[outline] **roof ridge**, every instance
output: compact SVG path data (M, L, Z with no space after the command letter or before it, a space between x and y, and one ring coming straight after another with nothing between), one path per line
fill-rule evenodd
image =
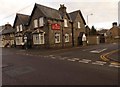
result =
M16 13L16 15L20 15L27 16L31 16L29 15L20 13Z
M69 13L69 14L77 12L81 12L81 10L76 10Z
M54 8L43 5L35 3L36 5L41 6L54 10L58 11L60 11Z

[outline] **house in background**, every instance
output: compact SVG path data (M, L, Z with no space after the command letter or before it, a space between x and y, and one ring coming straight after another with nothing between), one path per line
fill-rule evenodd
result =
M102 29L98 31L98 33L100 37L100 43L106 43L107 41L107 35L108 29Z
M14 47L15 45L15 38L14 37L15 29L13 29L13 27L8 23L7 25L6 23L2 31L1 32L1 39L2 43L1 41L2 47Z
M108 30L107 35L107 43L111 43L118 42L116 43L120 42L120 26L117 26L117 22L114 22L112 25L114 26L112 28Z
M15 19L13 26L13 27L15 30L15 43L17 47L22 47L26 44L24 43L29 43L26 41L31 41L26 39L30 39L26 37L30 36L26 34L26 33L28 29L29 15L21 14L17 13Z
M3 25L4 26L0 26L0 47L3 47L3 42L2 31L3 30L5 26Z

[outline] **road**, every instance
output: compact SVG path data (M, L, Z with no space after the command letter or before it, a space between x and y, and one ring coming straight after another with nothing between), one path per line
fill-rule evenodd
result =
M101 55L110 51L118 49L118 44L102 44L100 45L88 46L82 47L70 48L58 50L51 50L53 49L47 50L41 50L43 49L35 50L29 50L17 49L3 48L2 53L2 65L3 63L2 70L2 80L3 85L118 85L118 84L120 80L118 79L119 75L118 69L119 71L120 66L112 65L112 63L110 62L106 62L101 60L100 55Z

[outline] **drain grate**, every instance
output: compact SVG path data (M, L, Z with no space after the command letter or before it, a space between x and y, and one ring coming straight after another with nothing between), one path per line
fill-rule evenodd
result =
M21 67L13 68L4 72L5 73L10 76L13 77L21 75L32 72L35 70L31 67L27 67L29 66L25 67Z

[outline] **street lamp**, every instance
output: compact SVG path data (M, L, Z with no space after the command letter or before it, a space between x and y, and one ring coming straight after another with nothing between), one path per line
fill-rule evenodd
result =
M88 18L90 15L94 15L92 14L93 13L87 15L87 26L88 24Z

